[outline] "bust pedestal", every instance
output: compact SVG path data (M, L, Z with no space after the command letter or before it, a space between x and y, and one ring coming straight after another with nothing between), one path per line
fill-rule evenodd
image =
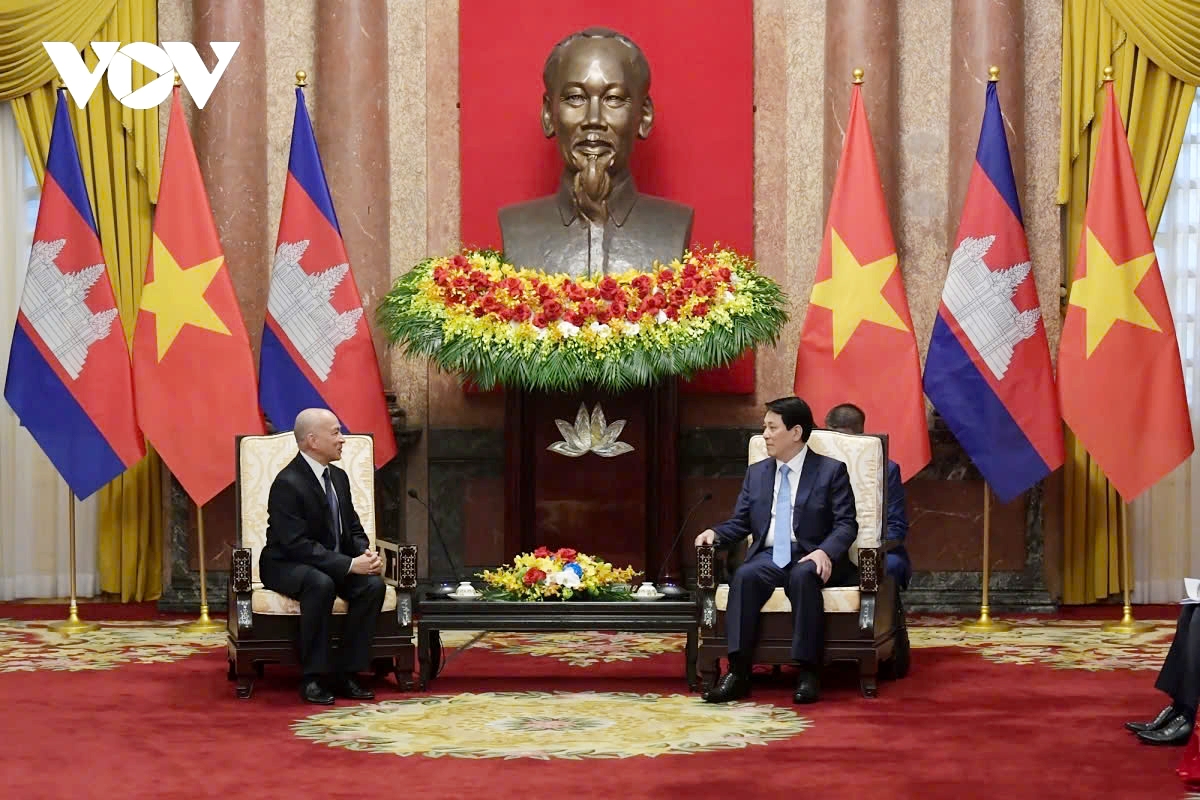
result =
M601 557L619 567L631 565L653 581L668 558L668 550L676 532L678 500L677 410L678 400L675 378L655 386L614 395L586 390L568 393L548 393L513 390L506 392L505 434L506 464L505 548L509 553L527 552L539 546L573 548ZM619 439L634 450L609 458L590 452L576 458L549 451L550 444L563 439L554 420L574 424L581 402L590 413L599 403L608 422L627 421ZM672 554L664 579L680 583L680 554Z

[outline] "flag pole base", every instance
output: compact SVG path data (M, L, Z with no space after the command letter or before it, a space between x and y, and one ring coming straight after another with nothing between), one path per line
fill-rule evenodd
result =
M1135 620L1132 614L1132 607L1126 604L1123 608L1123 615L1121 620L1113 622L1107 622L1101 626L1104 632L1128 635L1149 632L1156 626L1152 623Z
M1013 626L1006 622L991 619L988 606L982 606L979 618L962 622L958 627L965 632L974 633L994 633L1005 632L1011 630Z
M100 625L81 620L78 615L77 605L72 603L69 609L68 618L59 622L51 623L48 627L56 632L65 635L70 635L94 631L99 629Z
M218 620L212 620L209 616L209 612L207 602L201 605L199 618L191 623L184 624L179 627L179 632L184 633L193 634L214 633L223 632L226 628L226 623Z

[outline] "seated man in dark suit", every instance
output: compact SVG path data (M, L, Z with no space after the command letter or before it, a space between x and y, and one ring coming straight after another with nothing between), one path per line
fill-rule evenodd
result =
M776 588L783 586L793 610L792 657L799 667L793 700L797 703L814 703L819 697L818 670L822 662L824 618L822 586L854 584L857 576L847 554L858 533L855 503L846 466L840 461L813 453L806 444L815 423L809 405L795 396L768 402L763 432L769 458L749 466L731 519L698 535L696 545L731 546L752 535L745 561L732 576L726 614L730 669L703 699L716 703L739 699L749 694L752 660L761 609Z
M898 464L889 459L887 466L887 522L885 539L901 542L887 553L885 570L887 574L893 577L900 588L907 589L912 573L912 565L908 554L903 544L908 528L905 503L905 493ZM829 411L825 419L825 428L847 434L863 434L865 429L866 413L856 406L848 403L836 406Z
M1153 745L1183 745L1187 743L1194 727L1200 688L1200 615L1196 614L1197 604L1182 605L1175 636L1155 684L1156 688L1167 694L1172 702L1161 710L1154 720L1146 722L1126 722L1125 727L1136 734L1139 740Z
M300 452L276 477L269 492L266 543L260 555L260 574L265 587L298 600L301 608L299 648L302 668L301 697L307 702L325 705L335 702L329 688L342 697L358 700L373 699L374 693L355 682L354 673L367 669L376 624L385 596L381 557L369 547L369 540L354 509L348 475L330 462L340 459L344 441L339 420L329 410L304 409L296 418L294 432ZM334 600L341 595L348 604L338 664L332 662L329 630ZM329 687L322 686L321 679L331 675L333 680Z

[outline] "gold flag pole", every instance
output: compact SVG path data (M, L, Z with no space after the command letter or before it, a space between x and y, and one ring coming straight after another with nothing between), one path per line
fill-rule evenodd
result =
M77 634L97 630L100 626L94 623L83 621L78 617L76 577L76 538L75 505L76 500L74 494L68 486L69 559L70 605L67 619L48 625L52 630L65 635Z
M1121 561L1123 592L1123 613L1120 621L1104 623L1101 628L1106 632L1131 635L1148 631L1154 628L1153 624L1135 620L1132 613L1130 590L1131 583L1130 573L1128 514L1128 505L1122 497L1120 504L1120 534L1122 550Z
M181 626L180 631L186 633L215 633L224 630L226 626L225 622L210 619L207 598L206 567L206 559L203 514L202 505L196 504L197 514L198 544L201 601L199 618L192 622Z
M983 545L982 585L982 595L979 619L961 622L959 628L965 631L975 633L991 633L1008 631L1013 627L1008 623L991 619L989 603L990 563L990 487L984 480Z

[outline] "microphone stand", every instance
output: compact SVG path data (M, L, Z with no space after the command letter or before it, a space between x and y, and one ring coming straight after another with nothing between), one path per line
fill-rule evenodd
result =
M706 492L689 510L670 547L667 552L657 577L657 582L660 583L659 591L663 596L673 599L677 599L686 595L685 589L673 583L661 584L669 565L670 560L687 525L695 511L702 505L713 498L712 492Z
M456 583L461 581L461 577L448 548L432 510L419 496L415 489L410 488L407 493L409 497L415 500L426 509L428 518L446 559L454 576ZM456 592L456 585L443 581L432 589L432 593L436 595L448 595Z

